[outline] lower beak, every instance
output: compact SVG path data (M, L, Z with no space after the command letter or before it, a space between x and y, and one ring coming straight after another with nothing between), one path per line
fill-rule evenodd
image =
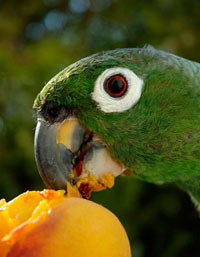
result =
M86 177L95 175L98 181L104 174L110 172L114 178L115 177L122 173L125 169L111 158L105 144L95 135L87 130L78 122L76 118L72 117L65 120L61 123L50 124L39 118L35 134L35 154L37 166L40 174L44 182L48 188L59 189L67 189L67 182L71 183L72 185L77 183L81 179Z

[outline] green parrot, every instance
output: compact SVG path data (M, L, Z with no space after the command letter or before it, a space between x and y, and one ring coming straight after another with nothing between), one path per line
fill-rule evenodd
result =
M165 52L157 50L150 46L142 48L136 48L118 49L110 51L104 51L82 59L66 68L49 81L36 98L33 108L37 116L37 125L35 133L35 148L36 162L40 173L47 187L57 189L66 188L67 182L77 186L82 194L87 196L89 191L101 189L109 185L111 178L123 174L156 184L175 183L184 190L188 192L195 204L200 207L200 68L200 64Z

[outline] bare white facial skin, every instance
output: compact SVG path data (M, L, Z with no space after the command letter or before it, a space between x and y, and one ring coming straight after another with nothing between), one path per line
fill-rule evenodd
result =
M142 79L137 76L132 70L126 68L118 67L115 67L107 69L101 73L95 82L95 85L94 90L92 94L92 98L96 103L97 101L98 106L102 111L107 113L116 112L121 112L125 111L129 109L137 103L141 96L142 91L142 87L144 83ZM123 96L119 97L114 97L108 94L105 89L105 84L108 79L113 76L119 74L125 78L127 82L128 86L127 90Z

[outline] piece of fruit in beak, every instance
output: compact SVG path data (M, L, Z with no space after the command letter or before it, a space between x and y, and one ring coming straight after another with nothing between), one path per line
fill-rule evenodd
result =
M66 195L64 190L55 191L53 190L45 190L41 192L37 191L29 191L20 195L8 203L4 200L0 200L0 257L61 257L65 256L70 257L100 257L104 256L115 257L131 257L129 241L125 231L123 227L115 215L105 208L91 201L81 198L79 192L67 184L68 194Z
M77 119L73 117L70 117L61 123L49 124L42 120L38 120L35 137L35 152L38 169L46 185L51 188L58 189L66 189L66 183L67 181L76 186L82 195L89 197L92 191L98 191L113 186L115 177L119 175L125 171L125 168L114 160L110 155L106 144L96 135L93 132L89 131L79 123Z

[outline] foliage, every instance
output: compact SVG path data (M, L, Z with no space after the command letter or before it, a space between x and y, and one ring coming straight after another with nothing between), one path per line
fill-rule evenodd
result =
M156 47L196 61L200 60L199 46L200 4L199 0L151 0L126 0L122 1L116 0L46 0L12 1L0 0L0 19L0 143L0 170L1 174L0 185L0 196L8 200L28 189L42 189L43 185L37 171L34 159L33 142L35 123L31 109L35 97L46 82L55 74L69 64L83 57L101 50L113 49L119 47L139 47L145 44L151 44ZM160 187L124 177L117 179L117 186L112 189L99 193L94 193L92 199L101 203L113 211L120 219L126 228L132 245L134 257L172 257L199 256L199 229L200 222L189 198L179 190L170 185Z

